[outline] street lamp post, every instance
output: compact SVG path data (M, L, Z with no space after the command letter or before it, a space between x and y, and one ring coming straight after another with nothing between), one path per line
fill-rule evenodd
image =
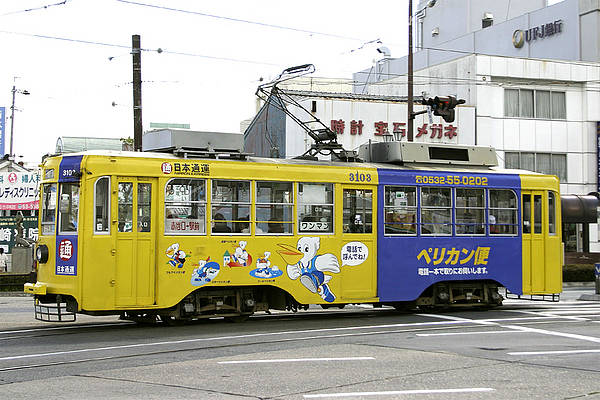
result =
M10 160L14 160L13 148L14 126L15 103L15 97L16 93L19 93L24 95L28 95L31 93L26 90L22 90L18 89L17 90L15 85L13 85L12 90L12 94L11 117L10 141L9 158Z

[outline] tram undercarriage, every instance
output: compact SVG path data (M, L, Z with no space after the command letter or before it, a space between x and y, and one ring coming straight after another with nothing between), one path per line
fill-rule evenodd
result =
M129 310L120 312L121 319L130 320L142 323L152 323L160 321L170 324L198 319L221 317L233 322L241 322L256 312L264 311L268 313L272 310L285 310L289 311L308 310L309 305L299 303L289 294L279 288L264 286L260 287L240 287L205 289L192 292L176 305L167 309L159 309ZM498 283L490 281L449 281L437 283L429 287L414 301L372 304L376 308L386 305L392 306L401 311L410 311L418 309L474 307L494 307L502 305L503 298L498 291ZM77 304L73 297L59 296L36 296L36 319L47 321L63 322L74 321ZM89 315L114 315L116 311L82 311ZM334 307L343 308L344 304L335 304Z

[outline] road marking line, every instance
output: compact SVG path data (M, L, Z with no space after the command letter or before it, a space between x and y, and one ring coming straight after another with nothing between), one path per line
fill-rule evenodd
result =
M518 331L563 337L572 339L581 340L597 343L600 343L600 338L589 336L560 332L528 327L516 325L505 325L487 321L488 320L477 320L445 315L431 314L417 314L419 315L428 316L442 319L446 319L456 321L463 321L487 326L492 325L508 329L512 329Z
M63 330L75 329L92 328L98 327L123 326L135 324L132 322L124 321L120 322L103 324L73 325L56 327L38 328L23 329L21 330L4 331L0 331L0 335L4 334L21 333L26 333L42 331Z
M589 353L599 353L600 349L594 349L590 350L575 350L553 351L540 351L518 352L510 352L506 354L510 355L538 355L561 354L566 354Z
M234 364L257 363L275 363L298 362L302 362L325 361L352 361L371 360L375 360L375 357L343 357L341 358L307 358L285 359L270 359L249 360L227 361L222 361L217 364Z
M489 334L496 334L513 333L511 334L520 333L525 333L523 332L511 330L506 330L508 331L485 331L463 332L456 332L446 333L416 334L416 336L422 336L426 337L431 336L449 336L466 335Z
M33 358L100 351L159 346L164 345L183 344L212 341L227 340L289 335L294 334L315 333L364 330L371 329L408 327L427 326L434 326L460 324L470 323L468 320L459 321L455 321L423 322L407 324L393 324L366 326L359 326L336 328L329 328L305 330L275 332L240 335L236 335L204 338L186 339L181 340L131 344L126 345L91 348L44 353L20 355L16 356L0 357L0 361ZM357 335L353 333L325 336L315 336L294 338L290 340L305 340L323 338L341 337L355 335ZM389 333L386 331L363 332L365 335Z
M552 331L536 328L524 327L525 326L506 325L505 328L513 329L533 333L537 333L547 335L563 337L573 339L588 341L596 343L600 343L600 338L582 335L566 333L562 332Z
M361 392L341 393L321 394L303 395L304 398L334 398L347 397L370 396L388 396L393 395L416 394L438 394L461 393L490 392L496 391L492 388L460 388L458 389L441 389L419 390L384 391L378 392Z

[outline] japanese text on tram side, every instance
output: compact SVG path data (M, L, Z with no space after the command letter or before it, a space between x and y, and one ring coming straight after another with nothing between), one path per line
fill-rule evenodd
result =
M418 274L423 276L432 275L452 275L475 274L488 274L487 266L491 248L489 247L478 247L475 249L457 249L453 247L451 249L441 248L435 248L423 249L417 256L417 260L425 262L433 267L418 268Z
M415 184L429 184L452 185L477 186L488 186L488 177L470 176L440 176L416 175L415 178Z
M161 169L164 174L169 174L173 173L182 175L201 176L208 176L210 173L210 165L190 162L191 163L185 162L184 163L178 162L174 162L173 164L166 162L161 165Z

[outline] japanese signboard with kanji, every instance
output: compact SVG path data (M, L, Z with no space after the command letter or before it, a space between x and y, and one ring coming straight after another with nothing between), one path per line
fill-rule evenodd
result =
M39 207L38 194L39 196L39 183L40 177L38 172L2 172L0 175L0 210L37 210Z
M16 217L14 216L5 216L0 218L0 247L4 248L5 252L11 253L16 241L17 234ZM25 216L23 219L23 237L31 240L36 241L38 237L38 217L34 216Z

